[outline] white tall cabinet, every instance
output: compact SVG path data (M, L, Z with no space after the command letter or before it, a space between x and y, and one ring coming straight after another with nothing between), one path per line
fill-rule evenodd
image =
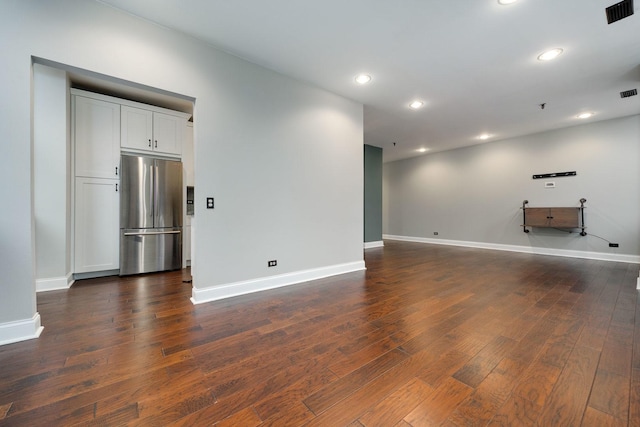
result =
M74 171L75 176L74 209L74 273L82 273L98 271L119 269L119 187L120 137L120 105L100 99L76 95L72 97L74 140Z

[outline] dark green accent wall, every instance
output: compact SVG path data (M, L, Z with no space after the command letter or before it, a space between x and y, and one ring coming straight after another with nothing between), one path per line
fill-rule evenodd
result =
M364 144L364 242L382 241L382 148L372 146Z

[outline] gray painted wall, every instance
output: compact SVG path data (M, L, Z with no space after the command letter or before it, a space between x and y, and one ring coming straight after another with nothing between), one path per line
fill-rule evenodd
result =
M69 202L69 150L67 120L69 107L67 101L69 96L66 72L38 64L33 65L34 95L34 204L36 263L36 279L56 279L63 278L64 283L69 272L70 231L69 227L70 215Z
M226 284L342 264L363 263L363 110L362 105L300 82L232 56L195 39L117 11L98 2L62 0L54 2L9 0L0 2L0 49L3 53L3 78L8 83L1 98L0 138L3 142L3 154L0 158L0 181L12 184L0 186L0 199L11 202L11 209L0 209L0 326L11 327L17 321L25 321L36 317L34 217L32 67L33 57L194 98L196 217L194 287L205 289ZM216 197L216 210L205 210L204 197ZM267 260L278 259L278 268L267 269Z
M393 162L384 165L384 233L391 235L548 248L564 250L640 255L640 115L593 123ZM579 206L578 200L583 197L587 199L585 214L588 236L538 228L527 234L522 232L522 200L529 200L529 206ZM533 180L532 174L577 171L576 177ZM595 235L620 244L619 248L613 249ZM555 181L556 189L544 188L545 181Z
M382 148L372 146L368 145L364 145L364 242L374 242L382 240L382 152Z

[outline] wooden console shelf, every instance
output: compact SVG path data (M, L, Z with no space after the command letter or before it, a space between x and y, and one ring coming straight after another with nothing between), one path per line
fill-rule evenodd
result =
M586 236L584 220L584 204L587 200L583 198L580 201L581 207L527 207L528 200L524 200L522 205L523 213L523 231L527 234L530 230L526 227L560 228L580 228L582 236Z

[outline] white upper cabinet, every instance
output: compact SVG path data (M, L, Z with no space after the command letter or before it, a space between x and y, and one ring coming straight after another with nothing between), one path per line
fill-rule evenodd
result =
M184 118L157 112L153 113L153 124L154 142L153 147L154 151L164 153L181 155L182 151L182 146L185 130L186 132L186 121Z
M152 111L126 106L121 106L121 143L122 147L127 147L132 149L147 150L152 150L153 126L153 115Z
M122 105L122 114L121 145L123 149L128 149L136 151L149 151L174 156L181 156L186 123L186 118L182 116L168 114Z
M79 96L74 96L75 167L75 176L117 179L120 160L120 104Z

